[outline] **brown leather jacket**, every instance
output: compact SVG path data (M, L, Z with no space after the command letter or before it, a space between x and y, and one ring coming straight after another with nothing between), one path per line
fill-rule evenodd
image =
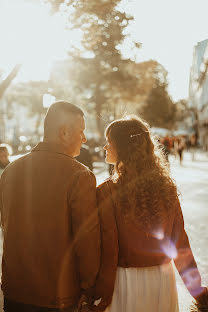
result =
M61 146L41 142L27 155L10 164L3 173L0 183L0 202L1 220L4 239L2 269L2 288L5 296L9 299L19 302L40 306L61 308L76 305L82 293L88 290L94 284L100 261L100 233L96 202L96 181L93 173L73 158L64 154Z
M97 187L97 194L98 206L100 218L102 243L101 254L101 264L94 292L94 299L103 298L95 311L104 311L111 302L113 293L117 267L148 267L160 265L170 262L173 259L178 271L182 278L186 286L194 297L200 289L201 285L201 278L191 250L188 238L184 228L184 221L179 201L177 201L176 206L171 215L168 215L158 232L148 233L141 227L137 223L129 221L127 222L125 217L122 213L122 203L117 197L120 186L118 183L114 183L109 179Z

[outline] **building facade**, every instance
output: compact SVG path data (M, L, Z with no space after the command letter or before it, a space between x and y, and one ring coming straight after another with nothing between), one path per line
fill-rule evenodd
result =
M193 111L193 119L195 128L198 133L200 145L206 150L208 150L208 39L202 41L197 43L198 44L194 47L193 56L193 60L190 73L189 96L189 103L190 107Z

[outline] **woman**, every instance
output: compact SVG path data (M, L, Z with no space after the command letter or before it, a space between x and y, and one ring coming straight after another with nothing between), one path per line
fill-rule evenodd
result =
M106 152L106 162L114 165L114 175L98 187L97 192L98 204L100 215L102 234L102 256L100 270L95 289L95 299L101 298L100 302L93 310L111 312L178 312L178 302L174 271L172 263L172 258L188 290L194 298L198 297L206 288L201 287L201 278L189 244L188 238L184 229L184 223L175 183L170 177L168 164L158 142L151 135L148 124L136 116L113 121L107 128L105 133L107 142L104 148Z

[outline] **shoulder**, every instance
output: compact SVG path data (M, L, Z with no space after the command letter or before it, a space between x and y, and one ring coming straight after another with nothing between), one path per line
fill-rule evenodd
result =
M101 184L97 186L97 197L98 201L103 200L106 202L106 201L111 200L109 201L114 201L113 199L116 192L116 188L117 184L112 181L112 179L108 178Z
M81 163L76 160L77 159L72 159L73 174L77 177L78 181L83 183L90 184L88 183L95 185L96 187L96 179L94 173L87 167Z
M104 182L97 186L97 191L99 192L103 192L107 191L109 192L111 188L112 188L114 183L113 182L111 178L107 178Z
M75 158L71 158L72 164L73 166L78 172L83 173L90 175L94 175L93 173L88 167L81 163L76 159Z
M24 155L20 157L19 157L8 164L6 168L4 169L2 174L2 178L7 177L5 176L10 175L17 171L15 169L19 168L24 161L28 156L28 154L26 154Z

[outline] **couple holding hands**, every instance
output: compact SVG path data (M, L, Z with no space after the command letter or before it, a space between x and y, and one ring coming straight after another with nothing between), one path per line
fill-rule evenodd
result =
M86 143L84 114L80 108L67 102L61 101L51 104L44 121L44 139L31 152L8 165L1 176L0 185L0 208L3 239L2 278L2 288L4 296L4 312L66 311L147 312L175 312L179 311L176 285L173 262L190 293L200 305L207 296L207 288L201 285L201 277L191 250L188 238L184 228L184 222L176 186L170 175L168 165L161 147L150 131L148 124L143 120L135 116L131 116L111 122L105 130L106 144L106 162L115 166L112 176L96 188L96 179L92 172L74 158L79 155L82 143Z

